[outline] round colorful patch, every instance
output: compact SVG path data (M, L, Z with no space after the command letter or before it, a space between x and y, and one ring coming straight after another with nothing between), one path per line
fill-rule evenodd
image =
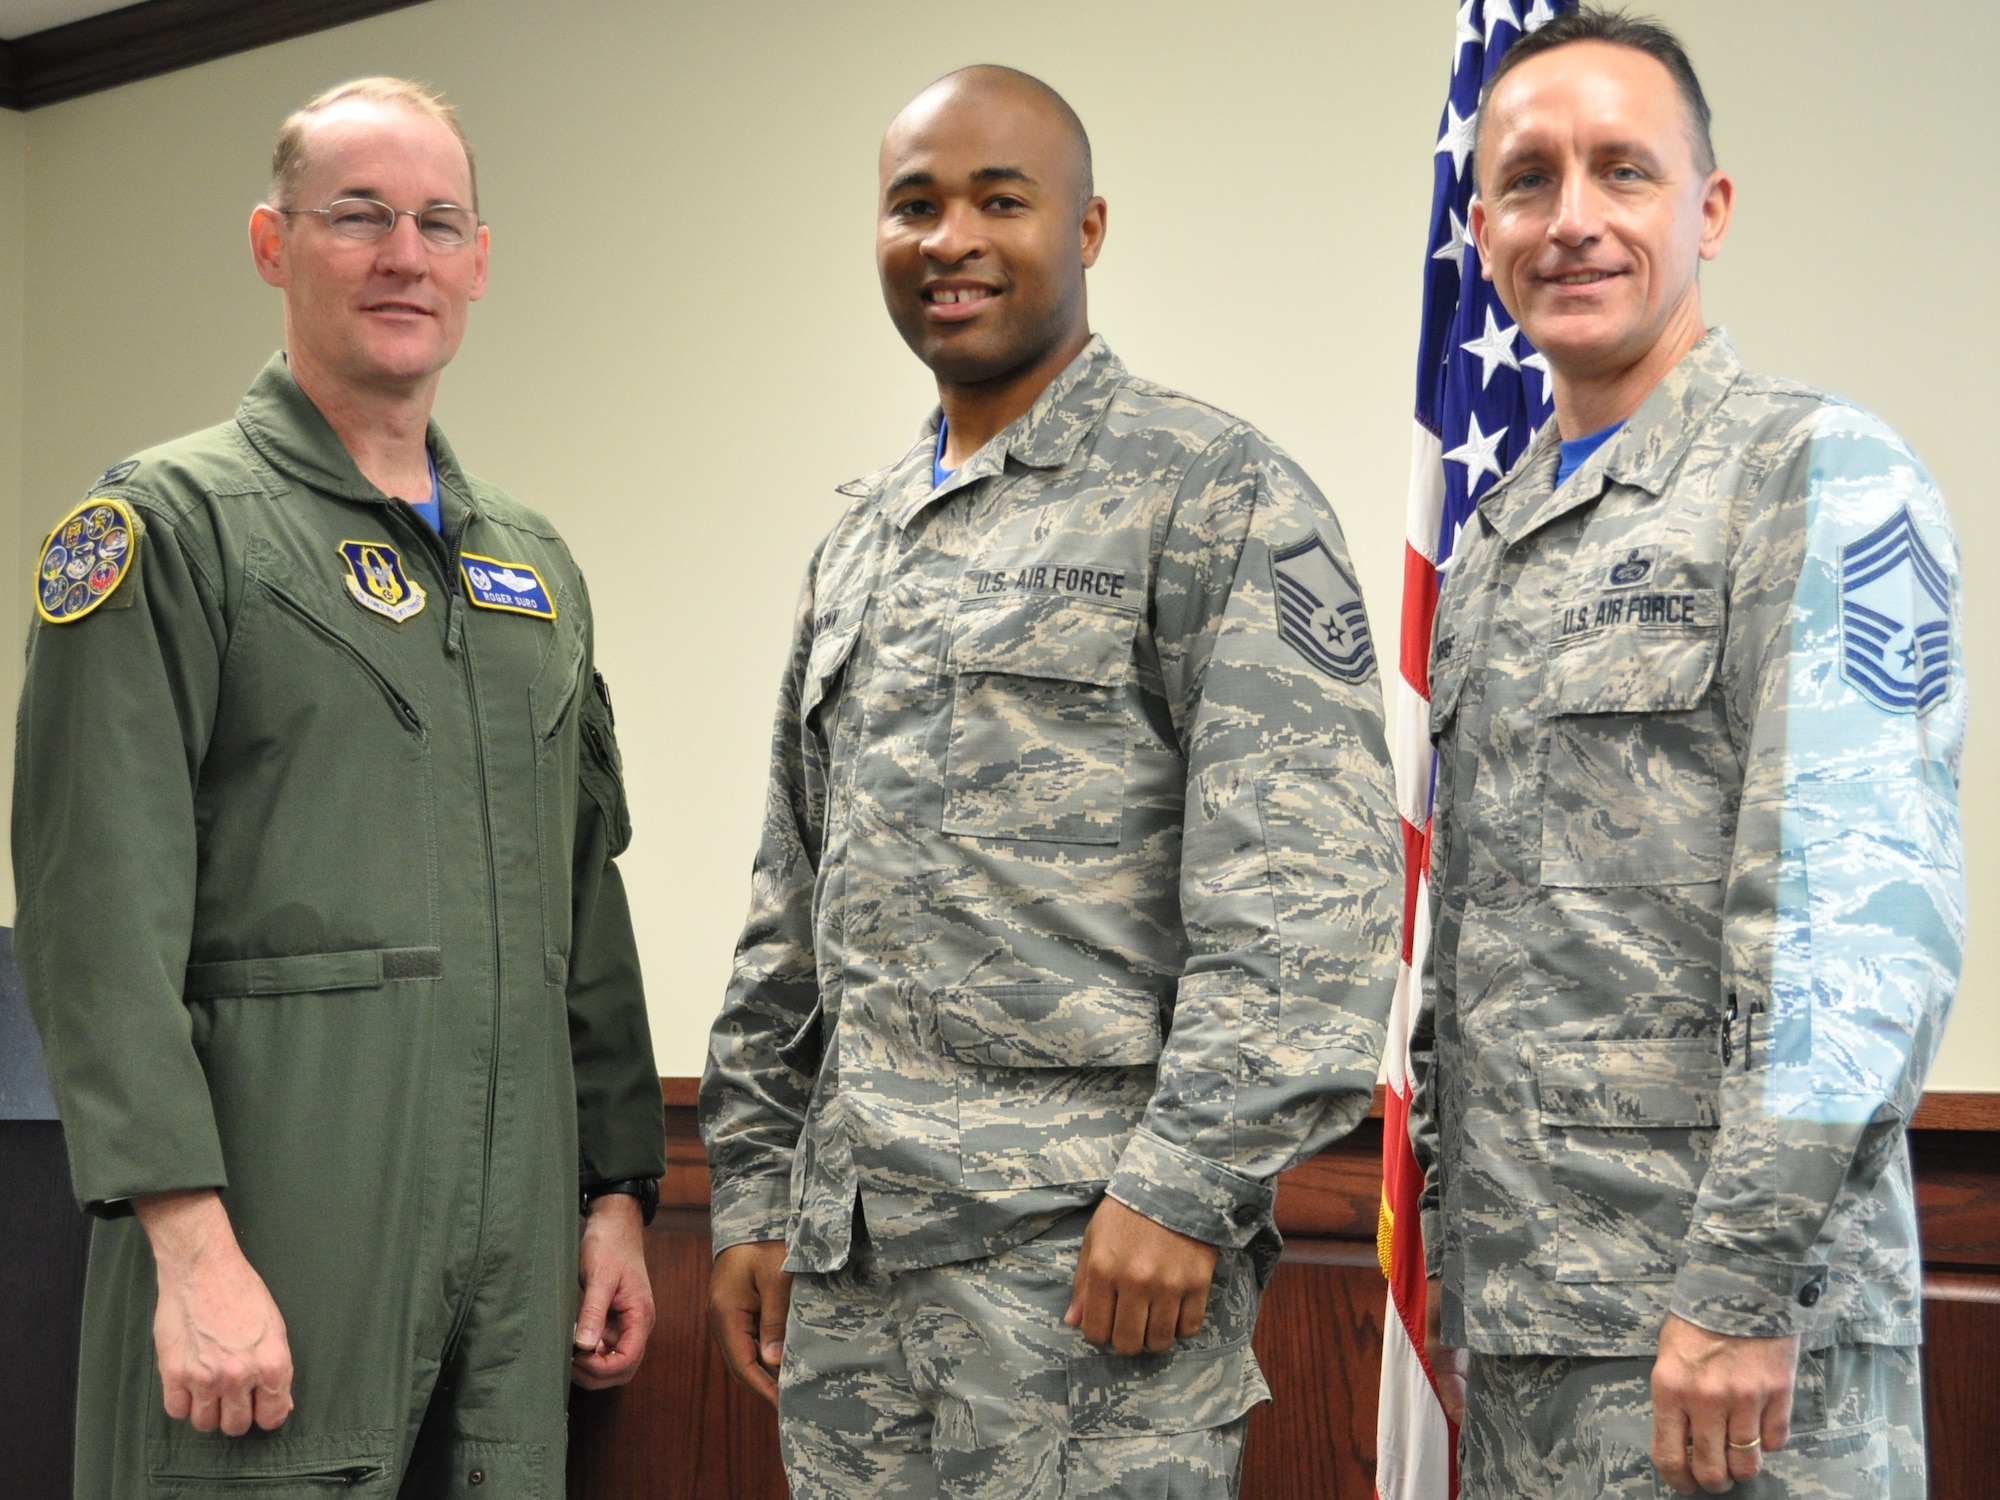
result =
M100 495L84 502L52 530L41 555L36 582L39 617L52 624L70 623L87 615L111 595L125 577L136 554L136 528L124 502Z

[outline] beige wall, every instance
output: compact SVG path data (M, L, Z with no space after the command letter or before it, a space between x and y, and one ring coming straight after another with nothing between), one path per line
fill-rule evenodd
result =
M881 314L870 257L874 142L901 100L946 68L983 57L1038 71L1070 96L1092 129L1112 233L1092 288L1095 321L1134 367L1250 416L1301 457L1341 508L1382 637L1395 635L1422 230L1454 8L1447 0L1374 5L1277 0L1220 10L1188 0L1015 0L1000 11L886 0L842 4L435 0L430 4L28 115L26 269L26 366L24 495L11 544L18 555L101 468L135 447L223 417L278 337L277 309L242 248L272 129L287 107L334 79L377 69L430 77L460 101L482 157L483 206L494 227L493 284L439 408L467 462L557 519L591 574L640 835L625 863L641 927L661 1071L697 1072L747 892L769 715L793 594L809 549L837 512L831 486L899 454L931 400L926 381ZM1995 421L2000 316L1985 265L2000 230L1990 89L1978 69L2000 44L2000 8L1975 0L1887 8L1870 0L1655 0L1704 65L1742 208L1724 258L1710 273L1711 309L1754 363L1854 395L1908 434L1937 471L1958 516L1970 578L2000 578L1994 470L1983 454ZM1991 882L2000 865L2000 752L1980 715L1968 775L1975 930L1966 983L1934 1087L2000 1088L2000 957ZM2000 588L1967 591L1974 689L2000 682ZM0 507L7 501L6 377L0 372Z
M26 229L27 139L25 115L0 110L0 621L17 622L26 597L22 591L24 569L16 541L15 520L22 512L22 406L24 390L24 313ZM11 702L19 680L18 651L11 648L18 639L17 625L0 635L0 692ZM11 736L0 736L8 742L0 752L0 766L11 756Z

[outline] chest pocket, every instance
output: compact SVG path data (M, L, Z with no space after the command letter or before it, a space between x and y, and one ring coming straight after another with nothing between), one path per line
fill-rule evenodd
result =
M1724 740L1708 695L1719 657L1719 600L1715 590L1696 590L1677 597L1671 616L1592 631L1552 645L1543 671L1547 724L1540 880L1544 886L1613 887L1707 883L1722 877L1721 782L1714 758Z
M946 834L1084 844L1116 844L1120 839L1128 737L1123 689L1130 673L1137 612L1064 597L965 605L952 621L947 663L952 682L952 713L944 770L942 829Z

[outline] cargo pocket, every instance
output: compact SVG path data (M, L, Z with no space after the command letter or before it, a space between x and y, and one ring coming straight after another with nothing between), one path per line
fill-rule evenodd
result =
M954 835L1086 844L1116 844L1120 839L1128 738L1122 690L1129 676L1137 613L1069 598L1036 598L999 604L963 606L953 620L947 665L952 679L952 716L945 760L942 831Z
M1160 998L1146 991L1047 984L942 989L933 999L941 1047L955 1062L963 1184L969 1190L991 1190L1108 1180L1152 1094L1162 1042Z
M1704 706L1719 657L1719 612L1715 590L1689 592L1671 624L1601 628L1552 645L1544 670L1547 745L1539 880L1546 886L1589 887L1648 886L1714 882L1723 876L1720 779L1712 759L1718 734L1714 714Z
M1557 1219L1556 1280L1570 1282L1639 1282L1672 1280L1717 1126L1721 1063L1713 1038L1616 1039L1539 1048L1535 1062L1541 1121L1547 1134Z

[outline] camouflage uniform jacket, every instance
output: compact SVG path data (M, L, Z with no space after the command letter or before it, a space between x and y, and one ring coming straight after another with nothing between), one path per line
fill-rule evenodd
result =
M1743 372L1725 334L1712 330L1614 436L1560 488L1554 428L1477 505L1439 601L1431 675L1437 790L1431 847L1434 935L1412 1057L1419 1085L1411 1133L1428 1178L1424 1227L1432 1274L1444 1276L1444 1338L1486 1353L1648 1354L1668 1311L1724 1334L1913 1344L1920 1334L1916 1226L1905 1134L1956 986L1964 921L1957 789L1965 707L1954 537L1939 493L1903 441L1866 413L1809 390Z
M777 713L769 796L750 909L702 1085L702 1123L712 1169L714 1245L788 1238L792 1270L829 1271L845 1263L857 1194L884 1269L942 1264L996 1253L1106 1192L1177 1231L1217 1245L1271 1250L1272 1177L1361 1119L1370 1100L1395 964L1398 853L1373 652L1334 513L1307 478L1252 428L1210 407L1136 379L1095 339L1023 415L934 490L935 419L901 462L845 487L853 502L811 561Z

